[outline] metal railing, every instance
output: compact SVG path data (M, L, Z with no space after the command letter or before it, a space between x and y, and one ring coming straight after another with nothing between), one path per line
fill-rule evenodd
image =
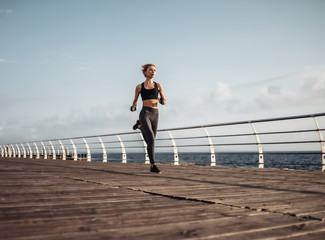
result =
M250 166L262 168L272 166L283 168L289 168L293 166L300 166L298 169L304 169L300 167L307 166L312 170L325 170L325 144L323 135L324 129L319 126L325 126L325 113L316 114L233 122L158 130L156 141L156 156L161 163L182 164L198 164L214 166L218 165L241 166ZM0 157L6 157L55 159L70 160L101 161L103 162L116 161L124 163L131 162L143 162L149 165L149 159L146 150L146 144L140 131L111 134L44 140L19 143L13 143L0 145Z

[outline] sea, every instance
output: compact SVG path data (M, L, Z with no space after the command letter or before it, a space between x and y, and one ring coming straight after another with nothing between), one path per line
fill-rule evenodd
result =
M264 159L264 168L291 169L297 170L320 171L322 170L322 154L318 152L295 153L289 152L287 153L264 153L263 157ZM215 155L216 166L223 166L236 168L241 167L257 168L259 156L255 153L219 153ZM211 157L210 153L186 153L178 153L179 164L184 165L193 165L210 166ZM174 153L156 153L156 164L174 164ZM127 153L127 163L145 163L145 153ZM107 154L107 162L122 162L122 153L114 153L112 154ZM103 157L102 153L93 153L91 156L92 161L97 162L103 162ZM78 158L86 158L85 154L79 154Z

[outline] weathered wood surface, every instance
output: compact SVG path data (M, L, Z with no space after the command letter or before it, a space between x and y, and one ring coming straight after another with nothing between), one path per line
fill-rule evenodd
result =
M0 158L0 239L151 239L293 239L325 239L325 172L289 171L270 169L260 169L161 165L162 174L149 174L147 165L139 164L96 163L56 160L5 158Z

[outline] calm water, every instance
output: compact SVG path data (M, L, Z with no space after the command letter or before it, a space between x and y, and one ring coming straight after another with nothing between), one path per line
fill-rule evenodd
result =
M322 155L319 153L308 153L302 154L284 153L278 154L264 153L264 160L265 168L276 168L285 169L283 168L291 169L315 171L321 171ZM258 156L256 153L252 154L248 153L242 154L237 154L216 154L216 165L232 167L258 167ZM180 164L194 164L206 166L210 165L210 153L179 153L179 160ZM167 153L156 153L156 162L162 164L172 164L174 158L173 154ZM131 154L127 154L127 162L132 163L144 163L145 156L141 153ZM119 152L118 154L108 154L108 162L121 162L122 156ZM102 154L92 154L92 161L102 161Z

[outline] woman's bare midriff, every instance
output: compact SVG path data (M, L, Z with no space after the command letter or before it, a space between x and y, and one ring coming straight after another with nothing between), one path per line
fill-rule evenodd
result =
M146 107L154 108L155 109L159 107L157 105L158 101L159 100L153 99L149 99L147 100L143 100L143 106Z

